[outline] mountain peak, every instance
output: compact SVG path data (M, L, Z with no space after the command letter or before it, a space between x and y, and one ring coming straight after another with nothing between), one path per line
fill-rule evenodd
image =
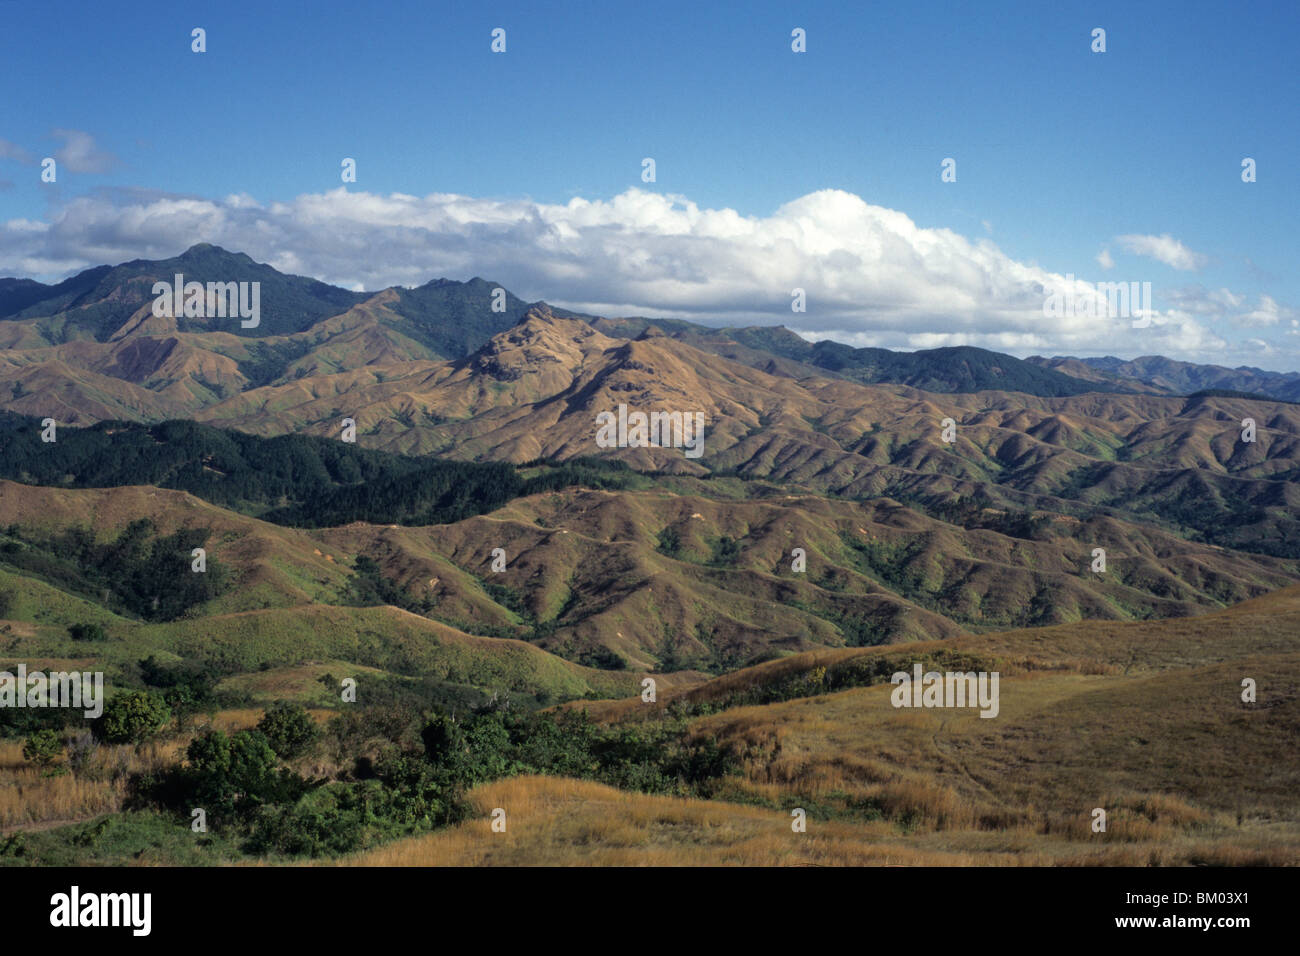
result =
M192 245L181 254L177 259L186 259L219 257L248 258L244 253L233 253L211 243L201 242Z
M574 320L562 319L554 314L550 306L545 303L538 303L530 305L518 324L523 325L533 321L549 324L573 322Z
M517 325L493 337L482 351L498 354L504 351L525 347L531 350L542 350L554 353L571 353L574 344L593 338L599 339L607 347L615 344L585 321L555 315L547 305L531 306Z
M584 321L557 317L545 306L531 307L517 325L495 335L479 350L456 364L460 370L471 375L484 375L503 383L516 383L517 396L528 396L530 400L556 394L570 384L576 371L584 366L589 356L602 352L615 343Z
M192 245L171 261L205 268L222 267L234 267L236 263L240 267L259 264L244 252L232 252L214 244L201 242ZM261 268L274 270L267 266L262 266Z

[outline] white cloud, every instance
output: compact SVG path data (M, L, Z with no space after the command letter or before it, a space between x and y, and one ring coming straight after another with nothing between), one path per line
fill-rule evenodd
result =
M1114 260L1108 248L1103 248L1096 257L1096 261L1103 270L1109 270L1113 268L1115 264Z
M117 162L116 156L99 148L93 136L83 131L68 129L54 129L53 136L64 141L62 146L54 152L54 158L63 169L75 173L103 173L111 169Z
M1186 288L1167 290L1164 297L1166 301L1181 310L1214 320L1225 320L1238 328L1263 328L1277 325L1283 322L1295 322L1300 315L1300 311L1281 304L1267 294L1260 295L1254 308L1249 308L1246 296L1236 294L1225 288L1210 291L1199 285Z
M1245 303L1244 297L1235 294L1225 288L1214 290L1207 290L1204 286L1196 285L1180 288L1168 289L1164 291L1164 299L1175 307L1188 312L1213 318L1223 318L1234 310L1240 309Z
M1188 271L1202 269L1208 262L1208 257L1190 250L1180 241L1167 234L1161 236L1130 234L1115 237L1115 241L1127 251L1133 254L1152 258L1177 270Z
M1265 294L1260 294L1258 305L1252 311L1231 316L1232 323L1240 327L1254 328L1274 326L1285 320L1294 324L1300 312L1295 309L1283 306L1278 303L1271 297Z
M767 216L744 216L731 209L704 209L683 197L631 189L608 200L573 199L566 204L544 204L522 199L483 199L452 194L384 195L341 189L264 203L242 193L216 200L136 190L105 190L66 202L45 224L16 219L0 225L0 274L55 277L97 264L173 256L200 240L245 253L278 269L347 287L371 290L476 275L501 283L526 300L540 299L595 314L677 316L710 324L783 324L800 332L849 342L911 348L964 343L1017 352L1165 354L1202 360L1217 357L1227 343L1205 325L1195 295L1170 301L1147 328L1133 329L1131 319L1074 315L1046 317L1042 310L1047 291L1068 285L1065 277L1008 257L989 238L969 239L947 229L920 228L906 215L834 189L798 197ZM808 312L791 313L791 289L806 289Z

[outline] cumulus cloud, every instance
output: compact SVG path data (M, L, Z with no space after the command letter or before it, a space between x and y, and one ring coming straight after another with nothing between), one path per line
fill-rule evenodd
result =
M1259 298L1257 306L1251 312L1235 315L1230 319L1234 324L1243 327L1265 327L1277 325L1285 320L1294 324L1300 314L1298 310L1280 305L1270 296L1263 294Z
M1116 237L1115 241L1129 253L1152 258L1177 270L1190 271L1201 269L1208 263L1208 257L1191 250L1178 240L1168 234L1157 236L1149 235L1129 234Z
M76 173L104 173L116 166L117 160L114 155L100 148L91 134L83 131L68 129L54 129L53 136L64 141L63 145L55 151L54 157L62 169Z
M1223 318L1231 312L1238 310L1245 304L1245 298L1225 288L1210 290L1202 286L1197 285L1164 290L1165 301L1180 309L1190 313L1217 318Z
M1113 268L1115 264L1114 260L1108 248L1103 248L1096 257L1097 264L1104 270L1109 270Z
M284 272L307 275L341 286L371 290L477 275L502 283L521 297L548 301L594 314L681 317L709 324L783 324L810 337L828 337L854 344L910 348L966 344L1017 352L1074 353L1122 351L1188 356L1217 353L1227 345L1186 302L1152 314L1151 325L1134 330L1131 319L1104 313L1044 315L1044 300L1051 290L1087 283L1009 258L988 238L968 239L951 230L919 227L906 215L840 190L821 190L793 200L766 216L745 216L731 209L704 209L685 198L631 189L608 200L575 199L563 204L442 194L379 194L341 189L265 203L243 193L215 199L136 190L104 190L66 202L45 223L14 219L0 226L0 275L63 275L85 267L137 258L167 258L202 240L245 253ZM807 312L791 312L792 290L806 290Z
M1236 294L1225 288L1210 291L1200 285L1184 288L1168 290L1165 295L1165 300L1180 310L1215 320L1225 320L1238 328L1260 328L1274 326L1284 322L1295 322L1300 316L1300 311L1281 304L1268 294L1261 294L1252 308L1249 304L1247 297Z

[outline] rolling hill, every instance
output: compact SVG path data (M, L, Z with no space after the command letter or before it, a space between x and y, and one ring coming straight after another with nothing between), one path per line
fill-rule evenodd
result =
M579 705L614 723L652 723L686 713L692 733L730 746L742 756L742 770L722 780L714 799L685 801L623 792L585 782L524 777L488 784L473 793L476 818L450 830L408 839L349 860L364 865L1165 865L1293 865L1300 857L1300 827L1293 742L1300 726L1300 588L1292 587L1200 618L1128 624L1087 623L965 637L937 644L806 653L733 673L647 704L639 700ZM919 660L932 667L984 668L1002 672L1000 719L982 721L973 710L897 710L890 705L889 675ZM489 834L489 814L504 807L515 836ZM1252 675L1260 682L1258 703L1241 702L1241 680ZM807 833L792 833L789 812L798 806L807 812ZM1091 828L1098 807L1108 814L1104 833Z
M353 862L578 862L572 846L586 832L602 862L1276 863L1296 860L1295 705L1300 678L1300 406L1285 402L1286 376L1140 360L1017 359L969 347L901 353L806 341L785 328L713 328L675 320L591 317L521 300L483 278L354 294L202 244L171 260L95 268L56 285L0 279L0 664L103 669L113 702L144 694L177 709L148 749L109 740L63 783L29 774L13 741L0 743L0 768L25 788L0 806L23 830L0 838L0 861L195 861L173 816L221 727L258 750L250 729L277 700L308 706L326 741L307 754L268 756L265 793L211 843L213 861L337 856L408 836ZM890 707L889 675L913 665L1001 674L1000 717ZM151 315L151 282L178 272L193 280L264 282L262 324ZM702 415L703 447L598 442L599 416L619 410ZM505 803L528 833L483 849L476 815ZM0 736L22 736L67 716L3 711ZM108 817L42 833L58 805ZM791 808L807 811L810 831L792 843ZM1088 827L1098 806L1113 822L1103 836ZM1240 700L1245 677L1259 682L1258 704Z

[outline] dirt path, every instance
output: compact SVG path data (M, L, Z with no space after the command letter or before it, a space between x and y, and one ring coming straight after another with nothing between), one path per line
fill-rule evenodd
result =
M947 751L940 743L940 738L945 732L949 723L952 718L945 718L939 729L932 737L932 742L938 755L956 768L972 784L976 787L978 792L989 798L997 799L996 793L972 774L957 753L955 744L952 752Z

